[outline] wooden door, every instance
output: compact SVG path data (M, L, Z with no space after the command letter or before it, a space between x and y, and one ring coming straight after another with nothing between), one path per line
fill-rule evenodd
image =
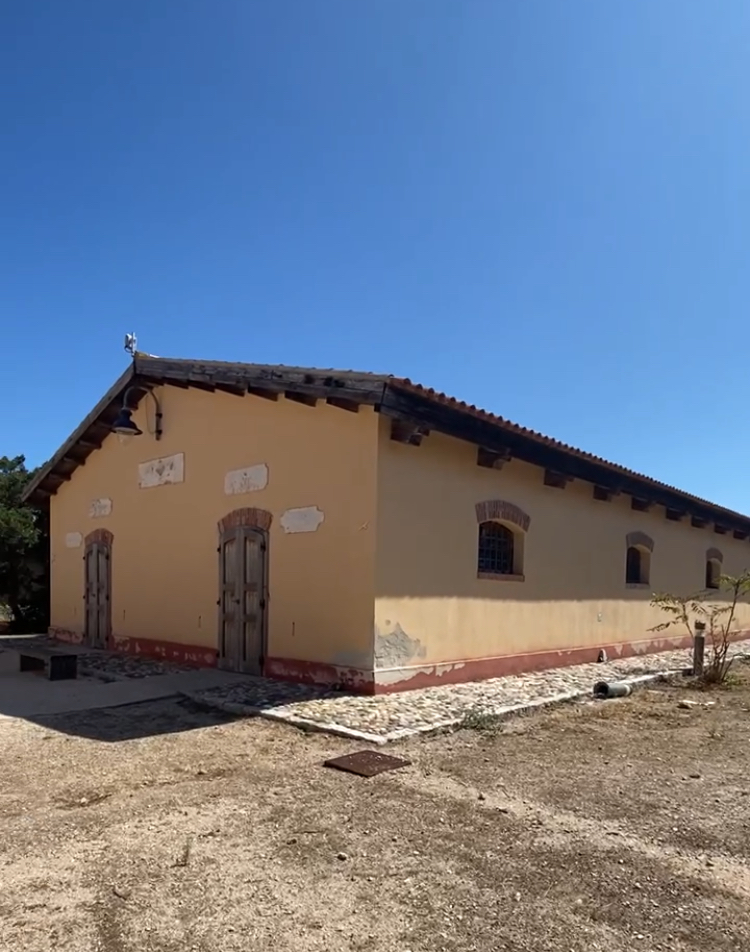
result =
M85 551L85 640L87 645L99 648L108 648L111 625L111 547L106 541L95 541L87 544Z
M265 532L256 528L243 526L228 529L221 533L219 551L219 666L227 670L259 675L262 671L265 644L266 616L267 541Z

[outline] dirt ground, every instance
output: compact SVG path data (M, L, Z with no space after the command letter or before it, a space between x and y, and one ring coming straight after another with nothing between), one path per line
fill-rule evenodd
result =
M320 767L323 759L358 748L351 742L256 720L223 720L177 700L52 718L42 723L0 719L0 822L0 950L95 952L296 952L300 950L578 952L750 950L750 667L737 668L741 681L728 690L699 692L683 684L639 690L631 699L580 704L521 718L491 729L476 729L395 745L387 751L412 759L412 767L367 780ZM677 706L681 698L699 702L688 710Z

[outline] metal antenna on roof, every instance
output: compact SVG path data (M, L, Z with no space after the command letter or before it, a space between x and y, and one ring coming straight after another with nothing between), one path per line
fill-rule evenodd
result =
M133 332L132 334L126 334L124 340L124 349L132 356L134 356L136 351L137 345L137 340L136 336Z

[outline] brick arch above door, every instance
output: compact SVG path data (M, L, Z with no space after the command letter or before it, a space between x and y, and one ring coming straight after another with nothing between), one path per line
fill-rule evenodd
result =
M112 545L114 536L110 530L102 528L98 528L87 534L84 540L86 546L95 544Z
M239 508L229 513L219 520L218 525L218 529L220 533L226 532L232 529L243 527L250 527L268 531L270 528L272 520L272 514L265 510L257 508Z

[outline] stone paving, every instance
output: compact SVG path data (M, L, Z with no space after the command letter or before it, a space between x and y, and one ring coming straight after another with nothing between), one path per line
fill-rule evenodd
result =
M157 676L161 676L195 669L188 666L133 656L100 651L86 651L78 654L78 661L79 671L83 672L88 676L93 676L106 681L113 681L125 679L139 679Z
M36 635L32 636L22 635L3 635L0 639L0 650L7 649L17 650L23 646L38 647L54 647L59 645L51 640L47 635Z
M448 685L373 697L340 693L324 688L248 676L203 690L182 692L196 702L237 714L256 715L288 723L302 728L319 730L380 744L422 733L455 727L469 715L501 716L525 709L591 695L595 681L635 681L653 678L661 673L678 672L690 666L692 653L687 649L561 668L464 684ZM192 670L182 665L88 649L78 645L79 675L111 682L173 675ZM750 639L731 646L732 655L750 657ZM0 638L0 648L19 648L18 639ZM41 636L27 641L36 644L53 644Z
M136 679L173 674L183 671L193 670L194 666L179 665L174 663L130 655L119 654L82 645L71 645L53 640L44 634L36 636L12 636L0 637L0 649L20 650L24 646L69 650L77 655L78 676L97 679L111 682L126 679Z
M381 696L353 696L258 678L249 678L241 683L190 695L194 700L235 713L255 714L309 729L315 729L383 744L416 734L458 726L470 714L501 716L515 711L590 695L596 681L637 681L683 670L691 665L691 651L679 650L600 663L592 663L476 682L428 688ZM750 656L749 640L736 643L731 649L734 656Z

